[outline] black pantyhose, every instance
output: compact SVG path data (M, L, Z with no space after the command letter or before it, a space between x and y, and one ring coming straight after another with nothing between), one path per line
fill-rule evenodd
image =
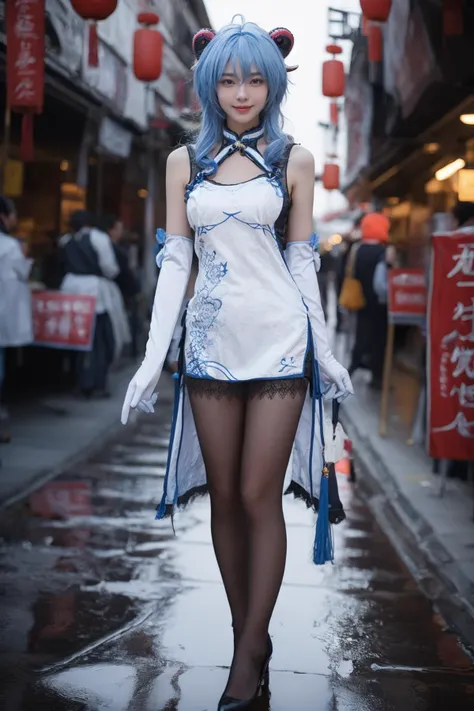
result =
M283 483L308 383L303 379L226 384L226 388L217 382L213 389L212 381L187 380L189 394L206 468L211 501L211 528L214 547L229 603L235 630L235 652L226 693L240 699L250 698L255 692L266 649L266 638L270 620L282 582L286 557L286 532L282 506Z

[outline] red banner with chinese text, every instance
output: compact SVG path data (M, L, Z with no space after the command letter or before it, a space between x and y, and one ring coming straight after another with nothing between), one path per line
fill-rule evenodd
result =
M95 322L95 296L75 295L52 291L42 291L32 293L32 302L34 337L34 345L73 350L90 351L92 347Z
M389 320L392 323L417 324L423 324L426 318L427 302L427 291L426 278L424 269L412 268L407 268L403 269L392 269L388 270L388 302Z
M474 460L474 227L471 233L465 232L434 236L431 268L428 319L428 446L430 456L439 459Z
M15 110L41 112L44 98L44 55L45 33L45 0L10 0L6 5L7 63L7 101L10 108Z

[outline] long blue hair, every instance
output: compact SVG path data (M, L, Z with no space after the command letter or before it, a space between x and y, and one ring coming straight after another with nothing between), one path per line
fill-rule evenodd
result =
M268 144L264 156L266 164L275 168L289 140L283 129L283 117L281 111L281 104L286 95L288 87L288 79L284 60L278 48L267 32L253 23L247 22L243 24L233 24L226 26L219 31L203 52L195 68L194 84L202 109L201 127L196 139L195 148L197 164L202 168L212 168L215 174L217 165L210 155L214 147L221 142L226 116L218 102L216 87L224 72L229 60L235 72L238 63L242 76L242 80L246 80L253 69L259 71L268 84L268 96L266 106L261 116Z

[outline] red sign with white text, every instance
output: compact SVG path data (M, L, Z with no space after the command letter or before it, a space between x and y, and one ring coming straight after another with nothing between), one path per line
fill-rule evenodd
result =
M392 323L417 324L424 323L426 315L427 305L427 289L425 272L423 269L411 268L404 269L392 269L388 270L388 298L389 320Z
M52 291L32 292L32 302L34 337L34 345L38 345L56 348L90 351L92 346L95 322L95 296L75 295Z
M439 459L474 460L474 227L471 233L467 231L433 237L433 250L431 268L428 325L428 438L429 456Z
M45 31L45 0L9 0L6 4L7 58L7 100L9 108L33 110L41 113L44 97L44 53Z

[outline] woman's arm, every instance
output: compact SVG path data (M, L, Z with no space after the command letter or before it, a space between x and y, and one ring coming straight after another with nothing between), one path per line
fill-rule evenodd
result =
M292 197L292 202L288 223L288 241L286 249L286 263L293 278L300 291L308 311L315 352L323 377L333 386L327 395L342 400L354 391L347 371L336 360L332 354L329 344L324 313L322 307L315 263L316 252L314 242L311 238L313 231L314 169L314 159L310 152L301 147L295 147L291 152L288 167L288 184Z
M297 145L292 148L288 164L288 186L292 199L292 204L289 215L287 237L289 242L298 241L308 241L313 231L313 213L314 193L315 167L313 155L306 148Z
M167 162L166 183L166 202L167 206L166 239L163 251L162 262L154 299L151 321L144 360L128 387L122 411L122 423L127 424L130 408L138 408L145 412L153 412L156 397L153 393L160 377L178 319L190 277L193 255L193 242L190 237L191 231L187 218L184 198L186 185L189 177L189 162L186 148L180 148L170 154Z
M190 175L189 155L186 147L183 146L170 153L167 160L166 173L166 232L169 234L176 234L185 237L191 237L191 231L186 214L185 191Z

